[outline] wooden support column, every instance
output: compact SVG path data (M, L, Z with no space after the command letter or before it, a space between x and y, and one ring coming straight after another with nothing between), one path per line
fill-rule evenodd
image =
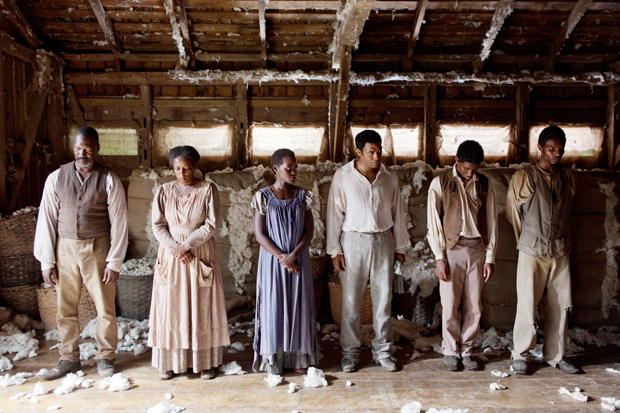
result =
M529 85L518 85L516 90L515 121L515 139L516 147L514 147L514 156L507 160L507 164L514 163L528 162L529 158L529 118L530 96Z
M47 135L48 139L52 146L51 152L46 169L46 173L57 169L66 161L66 125L64 111L63 86L62 79L62 67L64 63L59 59L53 58L51 64L51 92L48 101L48 106L46 114Z
M437 131L436 112L437 105L436 86L432 84L426 86L424 98L424 133L423 137L424 141L423 148L423 158L425 162L433 167L439 166L439 162L436 145L436 135Z
M573 9L568 18L561 27L557 36L549 49L549 53L550 60L545 64L547 69L553 70L555 64L555 60L560 51L574 29L590 6L594 0L579 0Z
M352 51L352 47L346 45L340 53L341 58L339 74L339 79L336 91L336 95L335 99L337 99L334 120L335 124L330 126L330 131L333 127L334 133L331 148L331 157L334 162L341 162L344 158L344 151L346 131L346 121L348 106L349 83ZM335 98L330 96L330 101Z
M105 38L111 51L120 54L125 52L110 19L109 18L102 4L101 0L88 0L95 15L103 32Z
M88 120L86 116L82 105L81 104L74 86L73 84L67 84L66 87L68 102L70 104L73 115L78 128L83 126L87 126L87 122Z
M265 17L266 1L264 0L258 0L259 29L260 38L261 42L261 55L262 59L263 67L266 67L267 59L267 50L269 46L266 39L266 15Z
M328 159L333 160L334 147L336 131L337 108L338 98L338 83L332 83L329 85L328 98L329 99L328 108Z
M421 25L424 20L425 12L428 4L428 0L420 0L416 8L416 13L414 19L413 25L408 42L406 58L403 62L403 71L411 71L413 62L413 54L416 43L420 33Z
M18 42L13 39L5 32L1 30L0 35L0 49L6 54L20 59L29 62L34 63L36 59L36 51Z
M153 123L152 110L153 106L152 91L152 86L148 84L143 84L140 86L141 98L141 107L142 117L140 147L139 153L141 166L148 168L152 168L153 136Z
M6 183L6 103L5 83L4 72L4 55L2 51L0 51L0 213L4 215L7 214L8 203Z
M27 120L23 136L23 138L25 145L20 158L20 168L24 170L29 167L31 153L34 143L43 111L44 111L48 95L47 90L43 89L39 93L32 101L28 113ZM25 174L23 174L12 185L8 211L11 213L14 211L23 181Z
M236 153L234 157L237 163L236 167L240 169L250 165L251 160L250 156L251 152L251 148L248 141L248 100L247 96L248 86L246 83L239 83L236 87L237 118L236 129L236 145L232 145Z
M615 155L616 148L615 127L615 115L619 109L616 106L618 102L618 97L616 94L615 85L611 85L607 87L608 94L608 100L606 114L606 134L605 138L606 142L605 148L606 156L605 165L608 170L613 170L616 164Z

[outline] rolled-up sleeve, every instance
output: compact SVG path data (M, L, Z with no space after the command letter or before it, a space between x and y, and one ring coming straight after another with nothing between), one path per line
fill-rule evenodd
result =
M533 193L533 188L531 184L526 171L521 169L514 174L510 182L507 194L506 215L507 219L513 227L517 244L519 241L522 223L521 220L521 206L529 200Z
M59 202L56 192L56 188L59 174L59 170L56 170L48 176L45 183L38 215L34 244L34 257L41 262L41 267L42 271L55 267L56 263L55 249L56 245L58 220Z
M442 192L439 177L433 179L429 188L428 195L427 215L428 239L429 245L435 256L435 260L445 260L446 258L445 254L446 246L440 214Z
M214 184L209 184L205 201L205 221L203 225L192 232L182 244L186 251L191 248L195 248L203 244L213 237L218 227L220 219L220 199L218 191Z
M115 271L120 271L124 259L126 254L128 243L128 217L127 204L123 187L119 178L114 173L109 173L106 182L106 189L108 193L108 212L111 225L110 236L110 250L107 257L107 267Z
M327 204L326 235L326 251L332 258L343 253L340 241L342 230L342 226L344 222L346 205L345 204L345 198L342 189L343 178L342 171L338 170L335 174L331 185Z

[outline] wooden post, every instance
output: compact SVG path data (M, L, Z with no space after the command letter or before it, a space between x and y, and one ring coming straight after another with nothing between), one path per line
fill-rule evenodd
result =
M439 162L437 153L436 142L436 109L437 105L436 92L436 85L428 85L426 88L424 98L424 133L423 137L424 141L423 152L423 158L426 163L433 167L438 166Z
M5 123L6 115L6 98L4 72L4 55L2 51L0 51L0 213L5 214L7 213L8 204L6 184L6 121Z
M146 168L152 168L153 136L152 99L152 86L148 84L143 84L140 86L141 98L141 107L142 117L140 147L139 152L141 165Z
M330 83L329 88L328 121L328 159L333 160L334 147L335 143L336 125L337 112L338 90L338 83Z
M530 93L528 85L518 85L516 90L515 121L515 132L516 146L513 158L507 159L507 165L512 162L517 163L527 162L529 158L529 117Z
M607 117L606 138L606 166L609 171L614 170L615 163L615 151L616 147L615 132L615 115L616 111L615 106L617 102L617 97L615 93L615 85L607 86L608 96L608 100L606 113Z
M52 59L52 76L51 83L52 91L49 97L48 109L46 115L47 133L48 139L52 145L51 155L49 159L49 164L45 167L47 176L47 170L52 171L58 169L63 162L64 164L66 157L66 123L64 120L64 106L62 76L62 67L63 63L58 59Z
M73 115L78 128L80 127L87 126L87 119L83 107L80 102L74 85L71 84L67 84L66 87L68 102L70 104Z
M249 165L251 161L250 155L251 153L251 148L248 141L248 102L247 93L248 85L245 83L240 83L236 85L237 112L236 135L236 143L233 147L237 154L233 153L237 168L243 168Z
M339 73L339 79L337 93L336 115L335 117L334 136L332 158L334 162L341 162L344 158L344 149L346 126L346 121L348 105L349 83L349 79L351 63L352 47L346 46L342 48L341 55L342 58Z

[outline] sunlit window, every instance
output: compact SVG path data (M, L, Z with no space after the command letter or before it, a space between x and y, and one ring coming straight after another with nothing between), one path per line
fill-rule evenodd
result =
M98 131L100 149L99 154L106 156L137 156L139 143L138 132L138 127L114 127L91 125ZM73 125L69 131L69 137L70 145L72 148L74 141L74 136L77 129L77 125Z
M598 166L600 156L604 139L604 135L605 131L603 127L595 127L579 125L559 125L564 131L567 139L564 156L562 162L571 164L574 163L580 168L593 168ZM537 125L530 128L529 142L530 160L532 162L538 159L540 152L538 149L538 138L543 129L551 125Z
M252 154L253 160L267 160L277 149L284 148L291 149L299 160L315 160L320 154L324 139L326 139L326 128L323 126L285 126L270 124L257 124L250 127L250 136L252 144Z
M204 122L170 121L157 122L154 126L154 137L153 142L155 155L159 157L166 157L170 149L179 146L192 146L199 152L202 157L208 157L223 158L232 156L232 146L234 133L235 129L233 125L227 124L218 125Z
M421 157L421 139L422 125L419 124L414 126L406 125L394 125L390 127L394 151L395 155L397 159L402 158L409 160L417 159Z
M506 158L512 133L512 129L511 125L489 125L467 124L439 124L439 135L436 142L441 165L454 164L454 158L461 143L467 140L473 140L478 142L483 147L486 162L503 162Z

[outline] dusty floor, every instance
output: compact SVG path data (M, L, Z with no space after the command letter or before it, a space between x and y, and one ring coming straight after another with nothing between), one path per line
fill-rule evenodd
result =
M340 352L332 343L320 341L325 357L320 367L325 371L329 386L317 389L305 388L293 394L287 393L289 381L303 386L303 376L292 373L285 374L285 383L271 389L264 380L265 373L236 376L217 376L214 380L204 381L194 374L180 375L169 381L158 381L156 371L150 365L150 351L137 357L130 353L121 353L117 359L117 370L130 377L134 388L126 392L112 393L98 388L99 383L94 360L85 361L83 370L87 378L95 379L94 388L76 390L70 394L57 396L52 393L38 397L42 403L33 404L23 398L14 401L8 398L20 392L32 392L39 377L30 377L24 385L0 388L0 412L26 412L45 411L51 405L61 405L61 412L102 412L119 410L145 412L160 401L185 407L189 412L292 412L399 412L402 406L413 401L421 401L424 411L430 408L468 408L472 412L601 412L601 397L614 397L620 399L620 375L604 371L608 366L620 371L620 348L613 346L604 349L588 348L587 352L571 359L582 366L587 374L571 376L540 364L535 366L535 373L531 376L512 376L502 379L490 375L493 368L509 372L510 363L508 351L487 361L484 370L476 372L463 371L452 373L444 370L441 355L429 351L424 357L411 361L404 355L412 352L409 343L402 341L397 344L404 348L395 353L403 369L395 373L385 372L370 360L370 352L364 349L359 372L345 375L339 368ZM50 368L57 363L58 352L47 350L56 342L47 342L41 338L41 349L37 357L16 362L11 375L21 372L36 372L42 368ZM246 371L251 371L252 351L250 347L238 354L225 354L225 361L237 360ZM562 385L572 391L578 386L591 399L587 403L579 402L557 392ZM499 381L509 389L491 392L488 384ZM61 383L57 381L44 383L48 389L53 389ZM232 341L250 342L239 334L232 337ZM170 402L163 397L166 392L172 393L174 397ZM350 387L345 386L347 379L354 384Z

